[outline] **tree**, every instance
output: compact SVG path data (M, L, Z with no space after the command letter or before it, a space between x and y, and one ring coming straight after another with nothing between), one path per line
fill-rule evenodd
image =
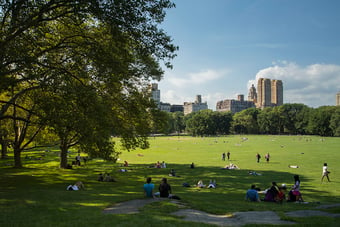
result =
M60 112L52 113L46 109L37 110L44 118L39 122L47 122L58 133L69 126L64 122L75 120L75 124L66 136L66 130L63 135L58 134L68 141L63 149L73 143L70 139L77 136L77 143L83 147L97 147L95 154L100 151L108 158L109 150L113 150L108 138L107 130L102 130L99 124L104 123L94 120L93 114L86 113L87 108L78 108L78 103L84 103L86 95L79 97L72 95L66 99L64 94L74 94L68 88L76 88L80 91L91 91L94 96L94 101L105 109L103 113L112 115L111 121L104 117L105 121L111 127L111 132L120 135L126 149L133 149L139 146L147 147L146 137L150 129L150 122L153 118L152 113L149 109L153 107L145 88L150 79L160 80L163 73L158 61L163 61L166 67L171 67L170 60L174 57L177 47L173 45L170 37L158 26L163 20L165 16L165 9L175 7L169 0L150 0L108 1L90 0L86 1L64 0L54 0L48 1L39 0L35 1L1 1L0 18L0 78L2 82L0 86L0 93L5 92L12 88L17 92L10 99L2 100L0 108L0 120L10 117L6 113L12 108L16 100L35 89L37 97L31 100L39 100L39 107L46 107L39 98L39 94L49 95L57 100L64 100L59 105L60 109L52 107ZM86 142L85 138L91 130L96 135L102 135L102 140L97 140L92 137ZM73 110L66 107L76 107L78 119L72 114ZM84 130L73 131L73 127L81 125ZM53 121L53 114L62 118ZM85 120L93 124L84 124ZM105 101L107 105L103 107Z
M259 113L259 110L255 108L249 108L234 114L233 119L233 128L236 133L245 133L254 134L258 133L258 130L257 117Z
M173 114L172 112L173 126L173 132L178 134L182 133L185 129L184 114L183 112L174 112Z
M216 134L223 135L231 134L230 133L230 131L232 123L232 113L230 112L219 112L215 111L212 116L216 126Z
M10 121L8 120L2 120L0 126L0 136L1 154L1 159L3 159L7 157L7 153L10 140L9 141L10 135Z
M186 131L194 136L201 136L214 135L216 134L216 130L215 123L212 118L213 112L212 110L202 110L188 114L191 115L187 117L186 124Z
M305 131L305 128L308 123L306 120L307 119L305 115L307 114L306 110L306 106L302 104L298 104L294 103L295 104L285 104L281 106L277 107L281 113L281 117L283 121L284 132L287 133L293 134L302 133Z
M316 135L325 136L331 136L333 135L333 131L330 127L330 121L332 116L336 109L336 107L334 106L321 106L311 111L309 120L308 129L309 133Z
M332 129L333 133L334 136L338 136L339 138L340 134L340 106L337 106L336 109L332 115L330 121L330 128Z
M160 110L156 108L151 110L153 118L152 123L153 133L160 133L167 134L171 133L173 121L171 113L170 113Z
M307 106L302 104L299 104L303 106L301 108L298 112L296 116L295 127L297 135L298 134L306 134L307 132L307 130L310 112L311 110L312 109Z
M273 127L273 116L272 107L267 107L269 108L263 108L265 109L261 110L258 116L258 120L257 120L259 127L259 131L260 133L269 134L276 134L276 127Z
M22 167L21 157L21 153L25 150L31 149L32 148L31 144L34 140L38 133L42 130L44 126L40 124L40 121L36 113L37 109L32 97L34 97L34 91L30 91L19 97L15 99L14 98L15 102L11 103L11 105L7 112L6 118L1 120L1 122L7 121L9 120L11 126L7 128L7 142L11 144L14 154L14 167Z
M206 136L222 134L229 134L232 120L232 114L229 112L218 112L210 110L202 110L200 111L191 113L185 117L186 127L186 131L190 133L194 136Z

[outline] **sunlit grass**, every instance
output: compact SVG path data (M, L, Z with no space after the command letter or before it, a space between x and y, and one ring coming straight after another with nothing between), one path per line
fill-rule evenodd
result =
M150 148L145 150L138 149L130 152L120 150L122 154L118 163L107 162L101 159L90 160L86 165L65 170L59 168L59 159L57 150L23 153L22 160L25 168L15 169L10 166L13 162L11 152L10 159L0 160L0 226L56 226L85 225L114 226L118 225L129 226L136 224L141 225L145 224L170 226L191 225L178 218L170 216L169 213L180 208L175 205L164 202L148 205L142 209L140 214L134 215L106 215L102 214L103 209L115 203L135 199L143 198L142 186L149 175L157 187L162 177L167 177L174 193L181 198L181 202L192 208L215 214L230 215L235 211L272 210L282 214L287 211L302 209L312 209L316 206L316 202L324 203L340 203L340 184L336 174L340 172L338 162L340 158L340 138L324 138L312 136L249 136L208 137L204 138L182 137L162 137L150 138ZM245 192L253 182L263 189L269 187L272 181L293 185L293 174L299 174L301 179L301 190L305 200L311 204L294 204L248 203L244 201ZM193 186L200 178L207 184L210 179L215 179L218 185L216 189L200 189L193 187L186 188L181 185L186 182ZM332 182L320 182L323 162L328 162ZM79 180L85 183L86 190L74 192L66 191L66 186ZM97 182L98 173L110 173L118 182ZM220 170L228 163L233 163L239 166L241 170ZM166 161L167 169L157 169L152 166L158 161ZM222 152L231 151L231 161L221 161ZM125 173L119 172L125 159L130 165ZM171 168L174 168L180 177L168 177ZM264 155L268 152L272 155L269 163L264 162ZM256 162L255 156L258 151L263 157L260 163ZM249 169L262 174L261 176L253 176L248 174ZM333 224L333 218L323 218L324 224ZM75 158L76 152L72 151L69 157L70 162ZM292 219L304 223L314 224L304 219ZM190 169L189 165L193 162L197 165L195 169ZM298 169L288 168L288 165L299 165ZM337 213L339 209L335 208L330 211ZM320 222L313 218L316 224Z

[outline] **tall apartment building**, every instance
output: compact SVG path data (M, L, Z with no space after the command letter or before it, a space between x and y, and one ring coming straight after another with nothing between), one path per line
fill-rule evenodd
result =
M208 109L208 107L207 102L202 103L202 100L201 95L197 95L196 97L196 101L194 102L184 102L183 108L184 110L184 115L190 114L190 113L206 109Z
M238 96L237 100L229 99L224 100L217 102L216 107L216 111L231 111L232 113L236 113L246 109L255 107L254 101L245 101L244 99L244 95L238 95ZM249 96L248 94L248 98L249 100Z
M158 108L160 108L160 90L158 89L158 85L157 83L153 83L149 85L149 90L151 94L151 97L155 102Z
M340 106L340 93L339 91L336 95L336 106Z
M271 101L272 105L277 106L283 105L283 85L281 80L272 80L271 83Z
M281 80L272 80L265 78L259 78L257 86L257 99L255 103L257 108L262 108L273 106L278 106L283 104L283 84Z
M257 88L257 99L256 106L259 108L270 107L271 105L271 83L270 79L264 78L259 78Z

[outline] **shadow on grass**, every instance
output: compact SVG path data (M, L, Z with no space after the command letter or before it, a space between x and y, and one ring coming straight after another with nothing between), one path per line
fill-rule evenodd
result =
M265 211L270 210L280 212L302 209L313 209L316 204L299 204L285 203L281 204L269 203L252 203L244 201L245 193L252 183L263 189L270 187L272 180L279 184L284 183L288 186L294 184L292 173L280 171L261 171L259 176L249 175L249 170L245 169L235 170L224 170L214 167L197 167L192 169L187 165L168 163L168 168L164 169L152 168L147 164L134 164L126 168L128 172L119 172L122 167L117 164L106 162L99 163L94 160L82 166L69 170L65 170L54 167L43 168L43 164L38 168L28 168L16 169L8 167L0 168L0 182L1 186L0 193L0 207L3 211L0 216L4 218L2 223L17 224L21 222L27 226L36 226L34 222L28 221L39 214L43 223L47 224L57 220L63 227L70 223L77 223L73 219L87 220L87 224L94 224L102 219L111 225L124 220L127 224L146 223L151 220L153 224L165 222L168 226L183 224L184 222L168 215L169 211L178 209L165 204L154 204L142 209L141 213L132 218L128 215L121 215L113 220L102 216L102 210L118 202L143 198L143 187L146 177L152 177L156 191L162 178L166 176L172 187L173 193L177 195L191 208L215 214L224 214L239 211ZM301 190L305 199L324 202L338 202L329 194L317 188L304 187L304 183L313 180L301 175ZM86 191L66 191L66 186L79 180L84 181ZM212 189L194 187L198 180L202 180L206 185L211 180L216 180L218 188ZM97 182L98 173L110 173L118 182ZM169 177L169 172L173 168L180 177ZM182 187L183 182L189 183L192 187ZM14 221L18 215L22 218L18 221Z

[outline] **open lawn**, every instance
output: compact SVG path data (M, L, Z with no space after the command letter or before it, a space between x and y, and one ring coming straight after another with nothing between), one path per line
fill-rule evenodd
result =
M25 169L14 169L10 166L12 159L0 160L0 226L130 226L134 225L145 226L196 226L197 223L187 222L168 213L181 209L176 205L166 202L158 202L147 205L137 214L103 214L104 209L118 202L143 198L142 186L148 176L153 177L153 183L158 185L162 177L167 177L174 194L178 195L188 207L214 214L230 214L237 211L275 211L284 219L312 226L337 226L340 219L327 217L297 218L285 217L283 213L288 211L314 208L319 204L340 203L340 180L338 176L340 172L340 138L329 138L310 136L263 136L244 135L238 136L193 138L182 136L150 138L151 147L147 150L123 151L118 163L107 162L99 159L91 160L85 165L69 170L59 169L58 150L26 152L22 154ZM294 184L293 175L300 174L302 195L307 204L285 203L281 204L269 203L252 203L244 201L246 190L254 183L262 189L270 187L272 180L280 184L284 183L289 187ZM200 179L207 184L211 178L217 181L217 189L200 189L193 187L181 187L184 182L194 185ZM86 191L66 191L66 186L78 180L84 181L86 187ZM98 173L109 172L118 182L97 182ZM322 167L324 162L328 162L331 182L321 182ZM159 161L166 161L167 169L149 168ZM228 163L235 163L240 170L221 170ZM125 159L129 162L128 172L118 172ZM222 161L222 152L231 152L230 160ZM175 169L178 177L168 177L171 168ZM265 162L264 155L269 152L271 156L269 163ZM253 170L263 175L255 176L247 173ZM256 153L261 153L261 161L257 164ZM333 208L329 212L340 213L340 208ZM76 152L70 153L70 162L74 160ZM193 161L197 166L193 169L188 168ZM289 168L288 165L296 165L300 168ZM25 159L26 155L32 159Z

